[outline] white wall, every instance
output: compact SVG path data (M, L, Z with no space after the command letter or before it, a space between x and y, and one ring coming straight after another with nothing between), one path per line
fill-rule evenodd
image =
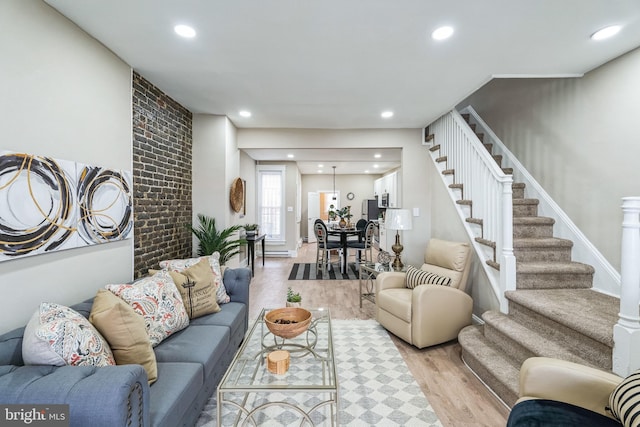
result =
M640 154L637 120L640 115L640 49L636 49L590 72L580 79L505 79L493 80L459 105L464 106L471 104L504 143L615 268L620 269L621 225L622 221L621 198L627 196L640 196L640 169L637 164Z
M1 148L118 169L132 170L131 70L126 64L68 20L41 1L1 0L0 5L0 26L5 36L0 39L0 56L4 59L0 71L0 127L3 133ZM109 283L130 281L133 274L133 238L124 241L0 262L0 333L25 324L40 302L46 301L69 305L94 296L97 289Z

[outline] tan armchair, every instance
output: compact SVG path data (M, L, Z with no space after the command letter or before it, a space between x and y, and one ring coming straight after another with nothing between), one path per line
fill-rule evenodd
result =
M613 418L610 412L604 410L609 404L609 398L614 389L624 380L619 376L587 366L557 359L542 357L533 357L526 360L523 364L520 371L520 398L518 402L531 399L547 399L567 403Z
M466 292L471 261L470 246L466 243L451 242L437 239L431 239L425 253L425 262L420 269L451 278L451 286L431 285L421 285L411 289L405 287L405 272L388 272L379 274L376 281L376 295L377 319L382 326L405 341L419 348L435 345L454 339L462 328L471 324L472 308L472 299Z

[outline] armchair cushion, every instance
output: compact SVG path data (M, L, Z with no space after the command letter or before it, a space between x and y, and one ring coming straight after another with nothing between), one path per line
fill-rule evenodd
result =
M427 284L431 284L447 286L451 285L451 278L445 276L441 276L434 273L422 270L409 265L406 272L406 279L405 286L410 289L412 289L420 285Z
M609 407L614 417L622 422L625 427L636 427L640 426L640 371L636 371L627 377L614 389L609 398Z

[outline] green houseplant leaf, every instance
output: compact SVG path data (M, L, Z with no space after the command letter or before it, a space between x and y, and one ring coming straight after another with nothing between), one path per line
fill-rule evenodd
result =
M187 228L195 235L199 242L197 254L200 256L210 255L217 251L220 255L220 264L225 265L231 258L239 253L240 246L247 243L245 239L239 239L231 240L235 232L243 227L239 225L232 226L222 230L218 230L215 223L215 218L206 216L202 214L198 214L199 225L195 227L191 224L187 224Z

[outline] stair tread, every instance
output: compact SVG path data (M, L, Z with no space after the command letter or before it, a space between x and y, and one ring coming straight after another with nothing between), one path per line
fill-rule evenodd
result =
M511 340L519 344L527 349L537 356L550 357L590 366L597 367L592 363L568 350L565 346L555 341L551 340L544 334L529 328L510 317L497 311L490 311L483 313L482 318L486 323L500 332Z
M578 262L571 261L567 262L520 262L516 263L516 270L518 273L539 274L556 274L560 273L571 274L594 274L595 270L591 265L584 264Z
M483 225L483 220L478 218L465 218L466 222L472 223L474 224Z
M522 216L518 217L513 217L513 225L551 225L555 224L555 219L549 217L535 216Z
M473 355L475 359L512 393L517 396L519 392L519 367L516 361L505 355L504 352L497 348L483 335L481 326L470 326L463 328L458 337L458 341L465 351Z
M434 147L429 148L429 151L434 152L440 149L440 145L438 144L436 145L432 146Z
M521 189L526 187L526 184L521 182L516 182L512 183L512 189L515 188Z
M513 244L514 248L539 248L562 247L573 247L573 243L571 240L553 237L547 237L533 238L528 237L524 238L513 238Z
M524 290L506 291L505 295L507 299L579 332L598 341L613 348L613 327L618 320L619 304L619 299L590 289L538 289L534 290Z
M491 247L494 249L497 247L496 242L482 238L478 237L476 237L475 240L479 243L483 244L483 245Z

